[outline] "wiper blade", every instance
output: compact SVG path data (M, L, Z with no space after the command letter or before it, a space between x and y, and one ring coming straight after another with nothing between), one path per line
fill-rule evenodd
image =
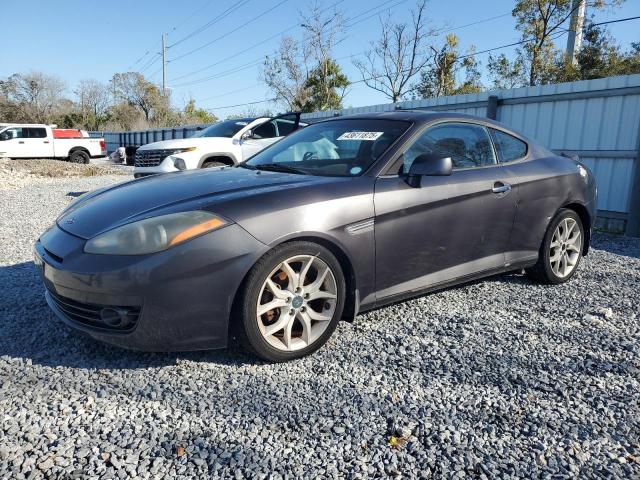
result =
M236 168L243 168L251 170L256 170L256 167L252 165L249 165L243 162L235 165Z
M282 164L270 163L272 164L268 164L256 165L254 167L260 170L272 171L279 172L299 174L307 174L307 172L297 168Z

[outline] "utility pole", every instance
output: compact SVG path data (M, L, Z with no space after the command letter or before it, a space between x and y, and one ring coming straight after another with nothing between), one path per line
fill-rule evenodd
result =
M566 50L566 56L572 64L577 65L577 54L581 45L584 20L586 7L586 0L572 0L572 12L569 29Z
M166 52L165 39L165 35L163 32L162 37L162 87L163 95L166 97L167 92L166 87Z

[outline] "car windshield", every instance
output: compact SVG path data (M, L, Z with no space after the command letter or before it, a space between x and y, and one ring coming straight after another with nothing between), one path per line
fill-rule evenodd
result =
M248 125L254 119L238 119L234 120L227 120L213 125L196 133L193 137L224 137L231 138L239 131Z
M295 132L254 156L242 165L248 168L279 170L289 172L325 176L357 176L366 171L409 127L410 122L378 119L345 119L317 123Z

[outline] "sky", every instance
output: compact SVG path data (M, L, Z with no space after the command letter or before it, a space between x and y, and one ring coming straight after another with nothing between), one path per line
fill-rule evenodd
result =
M38 71L59 76L66 82L70 98L78 80L91 79L108 82L114 73L137 70L154 82L161 84L161 36L166 33L167 82L174 105L181 107L192 97L200 107L209 109L221 119L228 115L267 110L277 113L283 108L264 101L272 97L260 79L263 58L276 51L283 33L297 39L301 39L300 13L309 10L306 0L195 0L179 2L167 0L112 0L106 2L31 0L28 8L3 9L0 21L3 41L0 50L0 79L15 73ZM515 0L429 0L427 6L429 26L440 31L440 38L432 40L441 43L449 30L459 36L461 53L473 45L479 51L518 41L520 36L511 13ZM380 15L391 15L395 21L407 21L416 0L342 0L337 7L355 24L344 33L344 39L332 52L351 81L362 78L352 60L362 55L379 36ZM383 95L359 83L350 87L343 103L346 108L390 102ZM597 22L640 15L640 0L627 0L621 7L587 12L588 16L593 13ZM609 31L624 48L640 39L640 20L608 25ZM329 7L340 0L318 0L320 7ZM481 54L476 57L485 66L489 54ZM515 46L494 53L514 54ZM563 49L567 39L565 35L556 42ZM207 24L223 12L225 17L212 24Z

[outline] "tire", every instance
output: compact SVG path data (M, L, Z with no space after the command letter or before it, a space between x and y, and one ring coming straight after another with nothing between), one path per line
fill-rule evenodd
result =
M83 164L87 164L90 162L90 158L89 154L82 150L77 150L73 152L72 152L69 157L70 162L74 163Z
M540 249L538 261L534 266L524 270L529 277L541 282L554 285L566 282L572 278L577 270L582 256L585 236L582 222L579 216L575 211L567 209L560 209L551 221L543 239ZM565 237L565 231L569 231L569 236Z
M345 279L339 263L333 254L326 248L311 242L296 241L276 247L261 258L252 268L243 284L236 310L237 315L235 329L243 346L262 359L272 362L284 362L309 355L325 344L334 331L342 315L345 296ZM268 304L275 305L271 310L265 310L258 316L259 303L264 308ZM300 274L306 271L300 287ZM291 270L284 267L286 261Z
M204 162L201 168L207 168L220 167L227 166L224 163L216 161L214 161Z

